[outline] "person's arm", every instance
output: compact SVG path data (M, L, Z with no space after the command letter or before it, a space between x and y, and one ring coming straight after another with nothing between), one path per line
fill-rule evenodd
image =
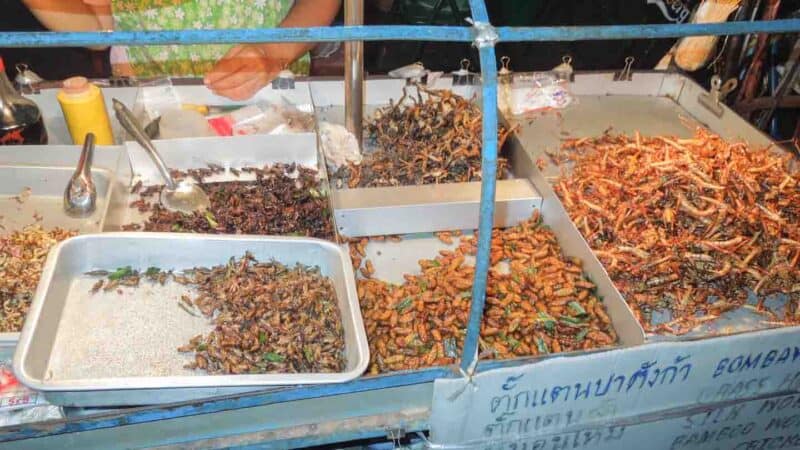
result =
M217 94L238 100L248 99L269 82L284 68L311 49L314 44L308 43L267 43L263 44L247 44L234 46L214 67L205 77L205 84ZM279 26L284 28L326 26L333 21L341 5L341 0L296 0L293 7Z
M82 0L23 0L23 2L29 9L34 16L46 27L50 30L57 31L95 31L103 29L99 19L93 8ZM110 17L110 5L107 12Z

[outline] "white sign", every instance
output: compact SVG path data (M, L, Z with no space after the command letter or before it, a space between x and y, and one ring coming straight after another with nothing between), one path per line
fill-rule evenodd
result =
M515 440L495 441L457 447L462 450L568 450L581 449L604 450L631 449L700 450L751 450L800 448L800 394L740 402L720 407L699 408L691 413L638 422L634 420L626 424L622 423L576 429ZM445 450L448 446L429 445L438 450Z
M531 364L480 373L472 378L441 379L435 382L431 425L431 441L436 444L459 445L516 440L558 433L565 430L604 424L611 420L683 407L756 397L761 394L800 390L800 328L785 328L691 342L666 342L575 357L558 357Z

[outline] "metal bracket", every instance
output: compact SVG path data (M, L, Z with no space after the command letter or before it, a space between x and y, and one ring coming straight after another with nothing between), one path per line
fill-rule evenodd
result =
M402 439L406 436L406 432L405 428L399 427L395 427L391 428L387 427L386 430L386 435L387 439L392 441L396 448L398 447L401 439Z
M627 56L625 60L625 65L623 69L619 72L615 73L613 79L615 81L632 81L632 66L635 60L635 58L631 56Z
M703 92L698 95L698 102L704 107L718 117L722 116L724 112L723 104L725 97L737 87L738 82L736 78L730 78L723 84L720 77L716 75L714 75L711 80L711 90L707 93Z
M469 17L465 20L472 25L474 38L474 44L479 48L483 47L494 46L500 38L495 28L489 23L474 21Z

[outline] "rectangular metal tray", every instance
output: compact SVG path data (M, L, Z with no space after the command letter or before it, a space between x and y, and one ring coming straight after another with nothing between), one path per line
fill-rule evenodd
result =
M366 256L362 265L368 260L372 262L375 271L371 278L395 284L405 283L404 274L420 275L421 271L418 263L419 259L434 259L440 250L454 250L458 245L461 239L453 234L453 244L447 245L431 233L417 233L402 236L401 242L394 242L389 239L381 241L371 240L365 248ZM599 350L607 350L623 346L638 345L644 343L644 332L625 302L611 283L601 266L594 264L588 264L584 260L584 273L597 284L597 295L602 298L619 339L619 345ZM571 245L563 240L569 238L569 234L560 232L554 227L569 223L569 219L556 209L552 208L542 215L543 224L549 225L558 238L562 250L565 255L585 259L590 250L579 245ZM560 353L540 357L545 358L586 352L578 351L569 353ZM471 235L473 230L463 230L463 235ZM474 260L467 258L466 264L474 264ZM362 274L358 271L355 277L362 278Z
M539 115L534 118L508 117L507 121L521 125L515 145L521 145L529 156L525 161L536 161L539 157L549 161L545 151L557 151L562 139L599 136L610 127L613 132L630 134L637 132L646 135L672 135L689 138L693 133L692 126L701 125L729 140L743 140L756 147L771 145L771 140L723 104L722 115L718 116L699 101L699 96L707 91L682 74L652 73L634 73L631 81L614 81L612 73L577 74L571 86L572 92L578 96L578 102L556 114L550 113ZM707 322L697 331L679 337L648 334L648 340L694 339L713 335L734 333L770 327L771 325L759 323L758 315L742 308L722 315L719 319ZM559 175L559 168L548 162L544 169L532 168L532 181L544 199L543 213L546 218L548 211L559 211L558 217L568 217L561 203L548 181ZM562 226L552 228L557 233L568 233L572 237L564 242L568 245L588 246L583 237L568 218ZM601 265L591 251L587 256L593 265Z
M76 231L81 234L101 232L106 226L109 211L125 190L117 175L125 170L119 164L124 153L120 147L100 147L96 149L92 173L97 189L96 211L89 218L73 218L66 215L63 209L63 194L68 182L74 171L81 151L78 146L8 146L0 149L0 181L0 223L3 227L0 233L4 234L20 230L29 225L37 223L47 230L56 227ZM0 333L0 346L14 346L19 338L19 333ZM20 197L23 191L31 193Z
M443 231L457 229L477 228L480 197L480 182L454 183L431 185L370 188L338 189L332 181L332 201L339 232L344 236L353 237ZM495 225L500 227L512 226L530 217L534 209L541 207L541 196L527 179L529 175L526 164L515 165L511 164L512 179L498 180L496 190ZM344 95L341 81L313 81L309 84L314 103L317 119L340 124L344 123ZM367 116L376 109L389 104L390 97L396 99L402 96L403 80L378 78L365 81L365 112ZM510 146L509 161L525 160L528 156L526 152L515 152L518 147ZM435 85L436 89L451 88L451 79L442 77Z
M22 383L43 393L50 403L73 406L115 406L171 402L256 389L260 387L343 382L358 377L367 367L369 356L366 336L357 299L353 273L348 256L340 246L323 240L285 237L231 236L162 233L107 233L76 237L62 242L50 253L14 358L14 372ZM98 305L106 315L95 323L87 323L77 308L89 293L75 288L72 284L86 272L94 269L130 266L137 268L156 267L180 269L224 264L232 257L240 257L248 251L261 261L273 260L289 265L297 263L320 267L322 273L333 280L344 329L347 365L342 373L324 374L202 375L182 369L181 355L168 349L185 343L164 341L164 354L158 357L160 350L137 354L136 343L129 340L145 330L159 329L157 324L179 321L181 327L194 318L177 306L177 299L165 298L154 290L148 297L163 301L163 311L156 305L156 312L121 316L127 307L120 306L118 314L105 305ZM60 367L65 373L81 369L88 355L114 354L129 352L144 369L124 364L93 369L77 375L60 377L50 369ZM120 298L127 302L146 301L148 289L140 286L129 295L135 298ZM70 351L60 351L60 340L80 332L81 339L71 339ZM143 372L157 367L165 374L160 376L141 376ZM108 372L102 376L94 376L97 371ZM91 312L94 306L83 304Z
M226 138L190 138L159 141L156 145L167 166L176 170L201 169L208 168L208 164L215 164L226 169L224 173L218 174L206 180L215 182L250 181L256 178L251 174L243 173L236 175L229 170L278 164L295 164L317 171L319 179L319 191L327 196L331 220L335 230L336 224L327 175L317 149L315 134L307 133L288 135L258 135L240 136L235 146L231 147L231 142ZM141 222L147 218L130 206L130 203L140 198L138 194L130 194L130 187L140 181L146 186L157 185L164 183L155 166L144 150L136 142L126 142L125 147L130 160L131 172L125 192L125 202L112 212L114 225L105 231L120 231L123 225Z

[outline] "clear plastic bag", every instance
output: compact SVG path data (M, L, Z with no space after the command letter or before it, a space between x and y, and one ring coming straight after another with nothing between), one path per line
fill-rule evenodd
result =
M285 98L279 103L273 103L262 101L255 104L246 106L228 113L209 117L208 122L218 135L225 136L238 135L295 133L310 132L314 130L314 121L312 113L302 111L290 103Z
M27 388L18 381L12 372L13 348L0 348L0 426L4 426L62 418L63 416L61 408L47 403L40 393Z
M562 109L574 103L575 99L570 90L568 80L552 72L535 72L531 73L517 73L507 76L499 85L498 101L501 109L504 113L516 116L545 111L551 109Z

